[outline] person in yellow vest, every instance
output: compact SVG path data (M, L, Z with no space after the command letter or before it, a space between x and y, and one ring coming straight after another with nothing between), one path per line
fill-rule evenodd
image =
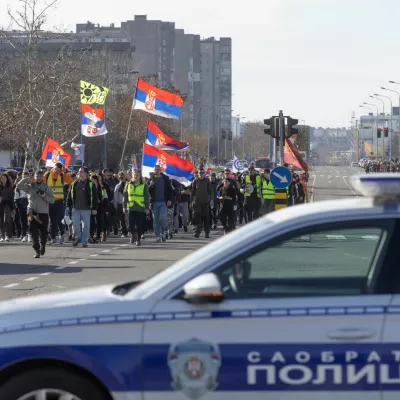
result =
M144 181L139 170L135 170L132 178L125 186L123 197L123 210L125 215L129 214L129 231L131 235L130 243L135 243L136 246L141 246L141 239L143 232L144 213L149 214L149 188L144 182Z
M263 175L261 179L261 193L262 201L261 214L264 215L274 211L275 209L275 188L272 184L270 180L270 169L263 169Z
M54 204L50 204L49 212L51 244L56 244L57 231L59 230L60 234L59 243L64 245L64 239L65 227L62 221L64 218L65 203L64 192L64 184L70 185L73 181L70 175L66 173L62 163L57 163L50 171L44 174L43 180L53 191L55 200Z
M251 222L259 217L260 208L261 204L261 178L256 172L253 166L248 167L249 174L245 178L242 184L242 189L239 191L244 194L244 211L247 216L247 222Z

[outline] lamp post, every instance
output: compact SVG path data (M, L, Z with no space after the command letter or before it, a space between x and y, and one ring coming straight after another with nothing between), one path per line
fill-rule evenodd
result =
M378 106L375 104L369 103L363 102L364 105L368 105L371 106L376 107L376 129L378 126L379 109ZM378 148L379 150L378 143L378 139L377 137L376 144L376 156L378 156Z
M390 134L388 139L389 145L388 143L389 156L389 160L393 159L392 158L392 146L391 141L392 137L393 125L393 120L392 116L393 112L393 106L391 98L389 96L385 96L380 94L375 94L373 95L383 97L389 99L390 103L390 111L391 109L390 116ZM384 142L384 137L383 140Z
M124 72L120 72L110 75L106 82L105 87L108 87L109 82L115 77L115 76L129 74L127 75L135 74L139 74L139 71L133 70L132 71ZM107 168L107 134L105 134L104 136L103 134L104 140L104 147L103 164L103 168ZM104 118L106 118L106 106L104 102Z
M182 143L183 139L183 114L184 108L186 104L186 101L187 93L181 93L182 98L184 98L185 102L182 108L180 119L180 140Z

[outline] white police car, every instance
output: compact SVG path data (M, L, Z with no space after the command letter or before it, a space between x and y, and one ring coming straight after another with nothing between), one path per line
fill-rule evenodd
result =
M362 193L373 197L315 203L290 208L273 213L210 244L145 282L87 289L62 294L48 295L0 303L0 400L109 400L200 399L332 399L392 400L400 397L400 229L399 212L400 176L371 174L360 177L354 183Z

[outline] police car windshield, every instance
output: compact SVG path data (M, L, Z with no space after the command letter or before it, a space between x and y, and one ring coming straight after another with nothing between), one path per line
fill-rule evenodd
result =
M280 220L275 221L265 216L232 232L228 235L222 237L214 241L194 252L188 255L171 266L154 275L150 278L144 281L139 285L134 286L130 292L130 296L137 298L146 297L151 293L172 282L192 269L203 266L205 267L210 264L210 260L217 262L218 259L223 259L226 255L238 249L246 239L261 237L265 232L266 227L276 225Z

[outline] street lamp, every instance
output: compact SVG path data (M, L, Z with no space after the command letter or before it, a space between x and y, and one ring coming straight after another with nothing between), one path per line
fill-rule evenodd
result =
M368 97L381 101L383 106L383 113L385 116L385 104L383 100L377 97L371 95Z
M376 107L376 116L377 114L376 121L376 128L378 128L378 122L379 112L379 108L376 104L363 102L364 105L368 105L371 106ZM378 156L378 148L379 150L378 143L378 139L377 137L376 150L376 156ZM372 132L372 137L373 139L373 135L374 136Z
M106 82L105 87L108 87L109 82L115 77L115 76L128 74L129 75L135 74L139 74L139 71L135 70L130 70L132 71L125 72L121 72L115 73L110 76L109 77ZM104 140L104 147L103 168L107 168L107 134L105 134L104 136L103 134ZM104 102L104 118L106 118L106 105Z
M180 119L180 140L182 143L183 139L183 110L185 106L186 102L185 102L182 108ZM187 93L181 93L181 97L186 101L187 95Z
M392 148L391 144L393 127L393 121L392 117L393 111L393 106L391 98L389 96L385 96L380 94L375 94L373 95L383 97L389 99L391 108L390 119L390 134L388 140L389 144L388 147L389 145L388 151L389 149L389 158L391 161L392 157ZM383 140L384 142L384 138L383 136Z

